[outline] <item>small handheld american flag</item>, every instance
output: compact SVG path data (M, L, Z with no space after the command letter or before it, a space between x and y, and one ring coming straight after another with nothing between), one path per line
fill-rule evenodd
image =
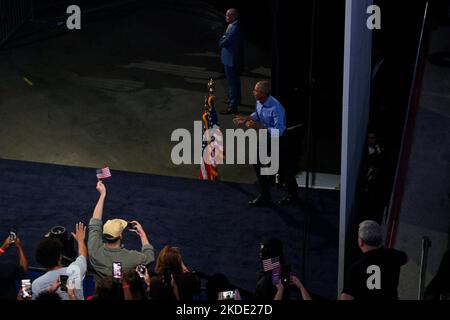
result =
M264 272L273 270L280 267L281 266L279 257L276 257L272 258L266 259L262 261L263 267Z
M104 179L111 178L111 173L109 167L104 167L106 168L98 169L96 171L96 175L98 180L102 180Z

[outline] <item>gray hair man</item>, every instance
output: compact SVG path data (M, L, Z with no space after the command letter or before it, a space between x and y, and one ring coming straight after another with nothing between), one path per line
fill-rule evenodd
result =
M285 183L288 192L285 197L278 201L278 205L283 206L293 204L299 204L300 202L297 192L298 188L295 174L295 170L289 155L289 146L287 138L286 116L284 107L276 98L271 95L271 84L267 81L258 81L254 87L253 94L256 101L256 111L249 116L237 115L233 120L235 125L245 125L247 128L257 130L266 129L269 136L267 145L270 145L272 139L279 139L279 154L280 166L279 174ZM249 201L249 205L253 207L270 207L273 205L270 192L271 182L269 177L261 174L261 169L263 166L259 158L258 163L253 166L257 177L260 190L260 194L253 200Z
M376 221L367 220L359 223L358 236L358 245L363 255L351 266L346 275L344 286L341 296L341 300L398 300L397 288L399 281L400 267L407 263L407 256L404 252L397 250L383 247L382 227Z
M383 238L382 234L382 230L380 226L376 221L366 220L359 224L358 237L358 243L359 247L363 253L371 250L380 248L382 245Z

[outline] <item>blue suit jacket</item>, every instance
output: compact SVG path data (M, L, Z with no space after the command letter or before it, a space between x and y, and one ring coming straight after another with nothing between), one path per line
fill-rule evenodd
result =
M224 34L219 41L218 45L221 49L221 61L224 65L228 67L239 68L242 63L242 47L243 49L242 37L239 28L238 23L233 23L229 31Z

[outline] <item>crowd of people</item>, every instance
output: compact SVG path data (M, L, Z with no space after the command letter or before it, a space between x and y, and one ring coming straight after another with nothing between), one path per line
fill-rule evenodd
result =
M155 251L143 227L136 221L129 222L119 219L108 220L103 224L103 209L107 193L106 186L99 180L96 187L99 197L87 227L81 222L77 224L72 235L77 248L77 257L63 266L63 245L59 239L46 237L38 243L35 253L36 261L45 269L44 273L32 281L28 280L28 263L20 238L7 237L0 249L0 255L15 248L19 258L18 264L0 262L0 299L17 300L129 300L181 301L202 300L244 300L251 299L257 301L284 300L312 300L316 298L291 271L283 250L283 243L278 239L274 238L262 240L259 258L261 269L253 294L243 294L222 274L217 274L207 277L205 287L196 272L191 272L182 259L180 248L167 245L160 251L155 262ZM382 229L377 222L368 220L360 223L358 233L358 245L363 255L349 268L341 298L343 300L398 300L397 289L401 266L407 262L407 255L399 250L383 248ZM127 249L123 240L123 233L126 229L137 234L142 242L140 251ZM83 285L88 272L92 273L95 284L94 294L86 297ZM22 286L18 285L22 280Z
M64 245L58 238L46 237L38 243L35 253L36 260L46 271L32 282L28 280L28 262L19 236L12 239L9 235L1 246L0 255L14 247L18 250L19 264L4 263L0 262L0 299L15 300L98 300L186 300L201 299L201 279L188 269L184 263L179 248L167 245L159 253L155 262L155 251L149 240L145 231L139 222L135 221L128 222L121 219L111 219L103 223L103 209L107 191L103 181L98 181L96 188L100 194L87 228L82 222L75 225L75 231L71 234L76 244L78 256L65 266L63 262ZM272 287L272 277L269 284L263 280L273 271L268 269L260 275L262 280L258 282L256 298L281 300L284 295L284 287L292 286L301 290L304 297L308 296L298 277L289 274L289 281L285 286L280 278ZM243 299L238 289L230 283L225 275L217 274L209 277L205 290L207 300L231 299L236 300ZM280 240L272 240L266 243L262 259L272 256L279 256L281 262L285 262ZM126 230L136 233L142 242L140 251L126 249L122 234ZM89 269L95 282L95 290L93 296L85 297L83 285ZM22 281L22 287L17 286L17 281ZM29 282L29 287L23 284Z

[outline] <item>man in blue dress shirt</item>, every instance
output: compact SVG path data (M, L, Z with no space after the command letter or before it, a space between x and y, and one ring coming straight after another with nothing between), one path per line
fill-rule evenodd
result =
M227 10L225 18L228 24L228 28L224 34L220 39L218 44L221 49L221 61L224 66L224 70L228 85L229 107L219 112L224 115L236 113L241 102L241 93L240 74L242 63L243 42L238 23L238 13L236 9L232 8L232 9Z
M280 138L280 170L279 174L283 177L289 193L283 199L278 202L279 205L286 205L299 202L297 191L298 187L292 166L289 165L288 148L286 137L287 132L285 110L279 101L271 95L270 83L267 81L260 81L255 86L253 93L256 101L256 111L249 116L237 116L232 120L236 125L245 124L247 128L268 130L269 139ZM260 189L260 195L255 199L250 201L249 205L258 207L265 206L271 206L272 202L270 192L270 176L261 175L261 164L258 158L258 163L254 165L255 172L257 176Z

